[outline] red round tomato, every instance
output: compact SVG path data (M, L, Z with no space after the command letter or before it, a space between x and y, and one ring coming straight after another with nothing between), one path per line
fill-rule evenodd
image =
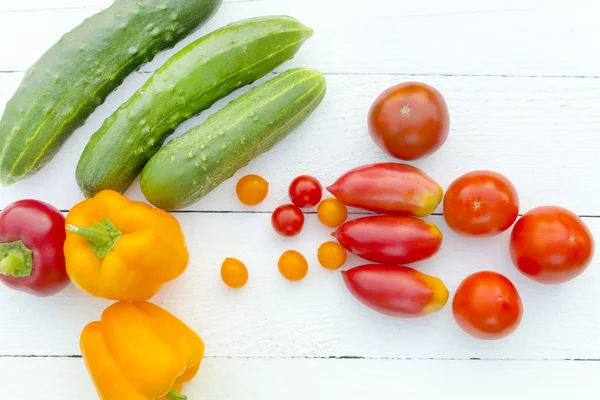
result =
M566 282L578 276L585 270L592 260L595 248L594 240L590 231L581 219L570 211L560 207L552 206L537 207L530 211L517 221L511 235L510 250L512 260L516 267L525 275L538 282L548 284L554 284Z
M433 153L445 143L449 130L449 112L444 98L439 91L428 85L416 82L409 82L393 86L380 94L371 107L368 118L368 126L370 134L378 146L395 157L404 160L413 160Z
M299 208L291 204L279 206L272 215L272 225L276 232L283 236L289 237L297 235L302 229L305 220L304 215Z
M516 190L510 181L501 174L490 171L473 171L460 177L451 184L444 197L444 217L448 225L453 231L466 236L491 236L496 235L508 229L517 218L519 209L519 200Z
M289 196L293 204L300 208L308 208L316 206L320 201L322 197L322 186L316 178L307 175L303 175L294 179L290 185L289 190Z
M470 335L479 339L490 340L504 338L516 330L522 320L523 308L521 299L515 287L509 279L499 273L488 271L481 271L468 276L459 286L455 294L452 305L454 319L463 330Z

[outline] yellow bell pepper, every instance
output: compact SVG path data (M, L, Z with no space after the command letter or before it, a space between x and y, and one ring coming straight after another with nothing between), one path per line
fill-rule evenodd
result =
M64 248L67 272L72 282L83 291L93 296L122 301L145 301L155 295L163 284L175 279L185 271L189 260L189 255L179 222L172 215L141 202L131 201L115 191L102 191L92 198L75 205L66 218L67 234Z
M88 324L81 333L80 345L83 358L101 400L152 400L156 399L181 400L188 399L180 392L182 384L193 379L199 369L204 352L204 345L201 338L184 323L165 310L151 303L145 302L133 303L119 302L110 306L104 311L100 320Z

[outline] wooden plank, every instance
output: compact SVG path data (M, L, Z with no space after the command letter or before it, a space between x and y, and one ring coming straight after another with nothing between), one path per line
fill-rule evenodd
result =
M600 79L559 78L440 77L328 75L328 92L323 103L302 127L268 153L256 160L195 205L190 210L272 211L275 207L287 201L287 185L296 176L304 173L313 174L327 186L347 170L366 163L392 161L372 141L366 129L367 112L374 98L384 89L396 83L408 80L425 81L439 88L446 97L451 112L451 134L445 146L434 155L414 163L440 182L444 188L460 175L473 169L493 169L508 176L518 189L521 199L521 209L525 211L539 205L552 203L564 206L582 215L600 215L597 198L600 193L600 181L595 177L600 165L594 144L600 131ZM37 175L7 188L0 189L0 209L15 200L27 197L43 199L62 209L68 209L81 198L74 177L77 161L91 134L99 128L104 120L148 78L148 74L133 74L68 142L55 159ZM271 184L269 198L257 208L243 207L234 194L235 182L246 173L262 174ZM21 74L0 74L0 108L9 99L21 78ZM182 125L177 135L194 126L247 88L220 102L210 110ZM137 181L128 193L131 198L143 200Z
M197 377L183 388L190 399L239 400L272 399L301 400L309 399L316 400L345 399L349 400L406 398L411 400L452 399L464 398L475 399L485 395L485 400L523 399L528 398L553 400L597 398L600 394L595 378L600 372L600 363L552 361L545 362L506 361L401 360L255 359L205 359ZM44 400L61 400L69 398L95 399L95 390L81 359L62 359L42 358L34 359L10 358L0 360L0 368L3 372L3 390L18 399L39 399L42 392Z
M269 214L176 214L182 224L191 254L191 262L183 277L165 286L154 300L187 322L205 339L209 357L310 357L353 356L372 358L547 359L600 358L600 321L596 316L597 289L600 285L600 262L597 258L582 277L562 286L543 286L526 279L512 266L508 253L508 233L494 238L478 240L462 238L449 232L441 217L429 218L441 228L445 236L441 252L432 259L414 265L424 272L441 278L453 294L460 281L473 272L490 268L503 273L515 283L524 301L524 319L518 330L505 340L490 342L470 338L457 327L452 318L450 303L440 312L422 319L403 320L384 317L361 305L348 294L339 273L324 270L317 263L316 250L321 243L330 239L329 230L322 226L314 215L309 215L304 231L297 238L285 239L277 236L271 228ZM92 298L71 287L59 295L43 300L0 287L0 354L21 355L79 355L78 336L85 324L97 319L109 302ZM300 283L286 282L277 271L277 259L287 249L296 249L306 256L310 266L308 277ZM247 264L250 274L248 286L238 291L228 289L220 280L220 266L225 257L237 257ZM600 218L585 219L595 236L600 238ZM364 263L353 255L349 260L348 267Z
M13 13L32 12L41 12L57 10L84 8L105 8L111 5L116 0L3 0L0 4L0 13L5 13L9 12ZM224 3L231 3L240 2L240 0L223 0ZM259 0L241 0L241 2L248 1L261 1Z
M473 0L405 2L399 7L396 0L375 0L371 2L345 2L341 8L335 0L268 0L234 1L225 4L219 12L206 26L179 45L178 49L192 40L229 22L260 15L285 14L294 16L315 29L315 34L291 65L309 65L327 72L428 74L598 76L598 53L593 41L600 33L596 18L599 6L596 2L576 1L569 7L537 0L508 0L501 2L484 2ZM75 0L33 1L11 0L0 10L0 25L16 39L0 41L0 70L25 70L48 48L66 32L109 4L108 0L87 0L83 4ZM161 55L144 69L153 70L167 59L173 51ZM17 10L35 10L27 12Z

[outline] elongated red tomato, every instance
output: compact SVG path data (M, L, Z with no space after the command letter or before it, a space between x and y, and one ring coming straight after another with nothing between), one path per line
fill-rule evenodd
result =
M341 176L335 183L327 188L338 200L347 205L379 213L394 215L409 215L423 217L431 214L441 202L443 195L443 191L440 185L418 168L406 164L396 163L380 163L362 166L354 169Z
M419 317L439 311L446 305L449 295L448 290L443 282L437 278L422 273L406 266L397 266L369 264L350 269L342 273L346 285L351 294L362 303L368 307L378 312L389 316L405 318Z
M566 282L580 275L589 265L594 255L595 243L590 230L578 216L570 211L560 207L552 206L545 206L536 208L528 212L521 218L516 223L511 234L510 247L511 258L516 267L525 275L538 282L548 284L556 284Z
M385 264L407 264L426 259L437 253L441 246L442 240L442 232L433 224L413 217L399 216L373 216L361 218L347 222L341 226L332 234L340 243L347 250L368 261Z

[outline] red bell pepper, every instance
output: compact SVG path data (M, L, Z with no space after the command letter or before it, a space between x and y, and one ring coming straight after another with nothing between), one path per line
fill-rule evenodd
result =
M59 210L43 202L32 200L23 200L14 203L5 208L0 214L0 281L10 288L39 296L49 296L57 293L62 290L68 285L69 281L65 266L65 261L63 249L66 236L65 225L65 218Z

